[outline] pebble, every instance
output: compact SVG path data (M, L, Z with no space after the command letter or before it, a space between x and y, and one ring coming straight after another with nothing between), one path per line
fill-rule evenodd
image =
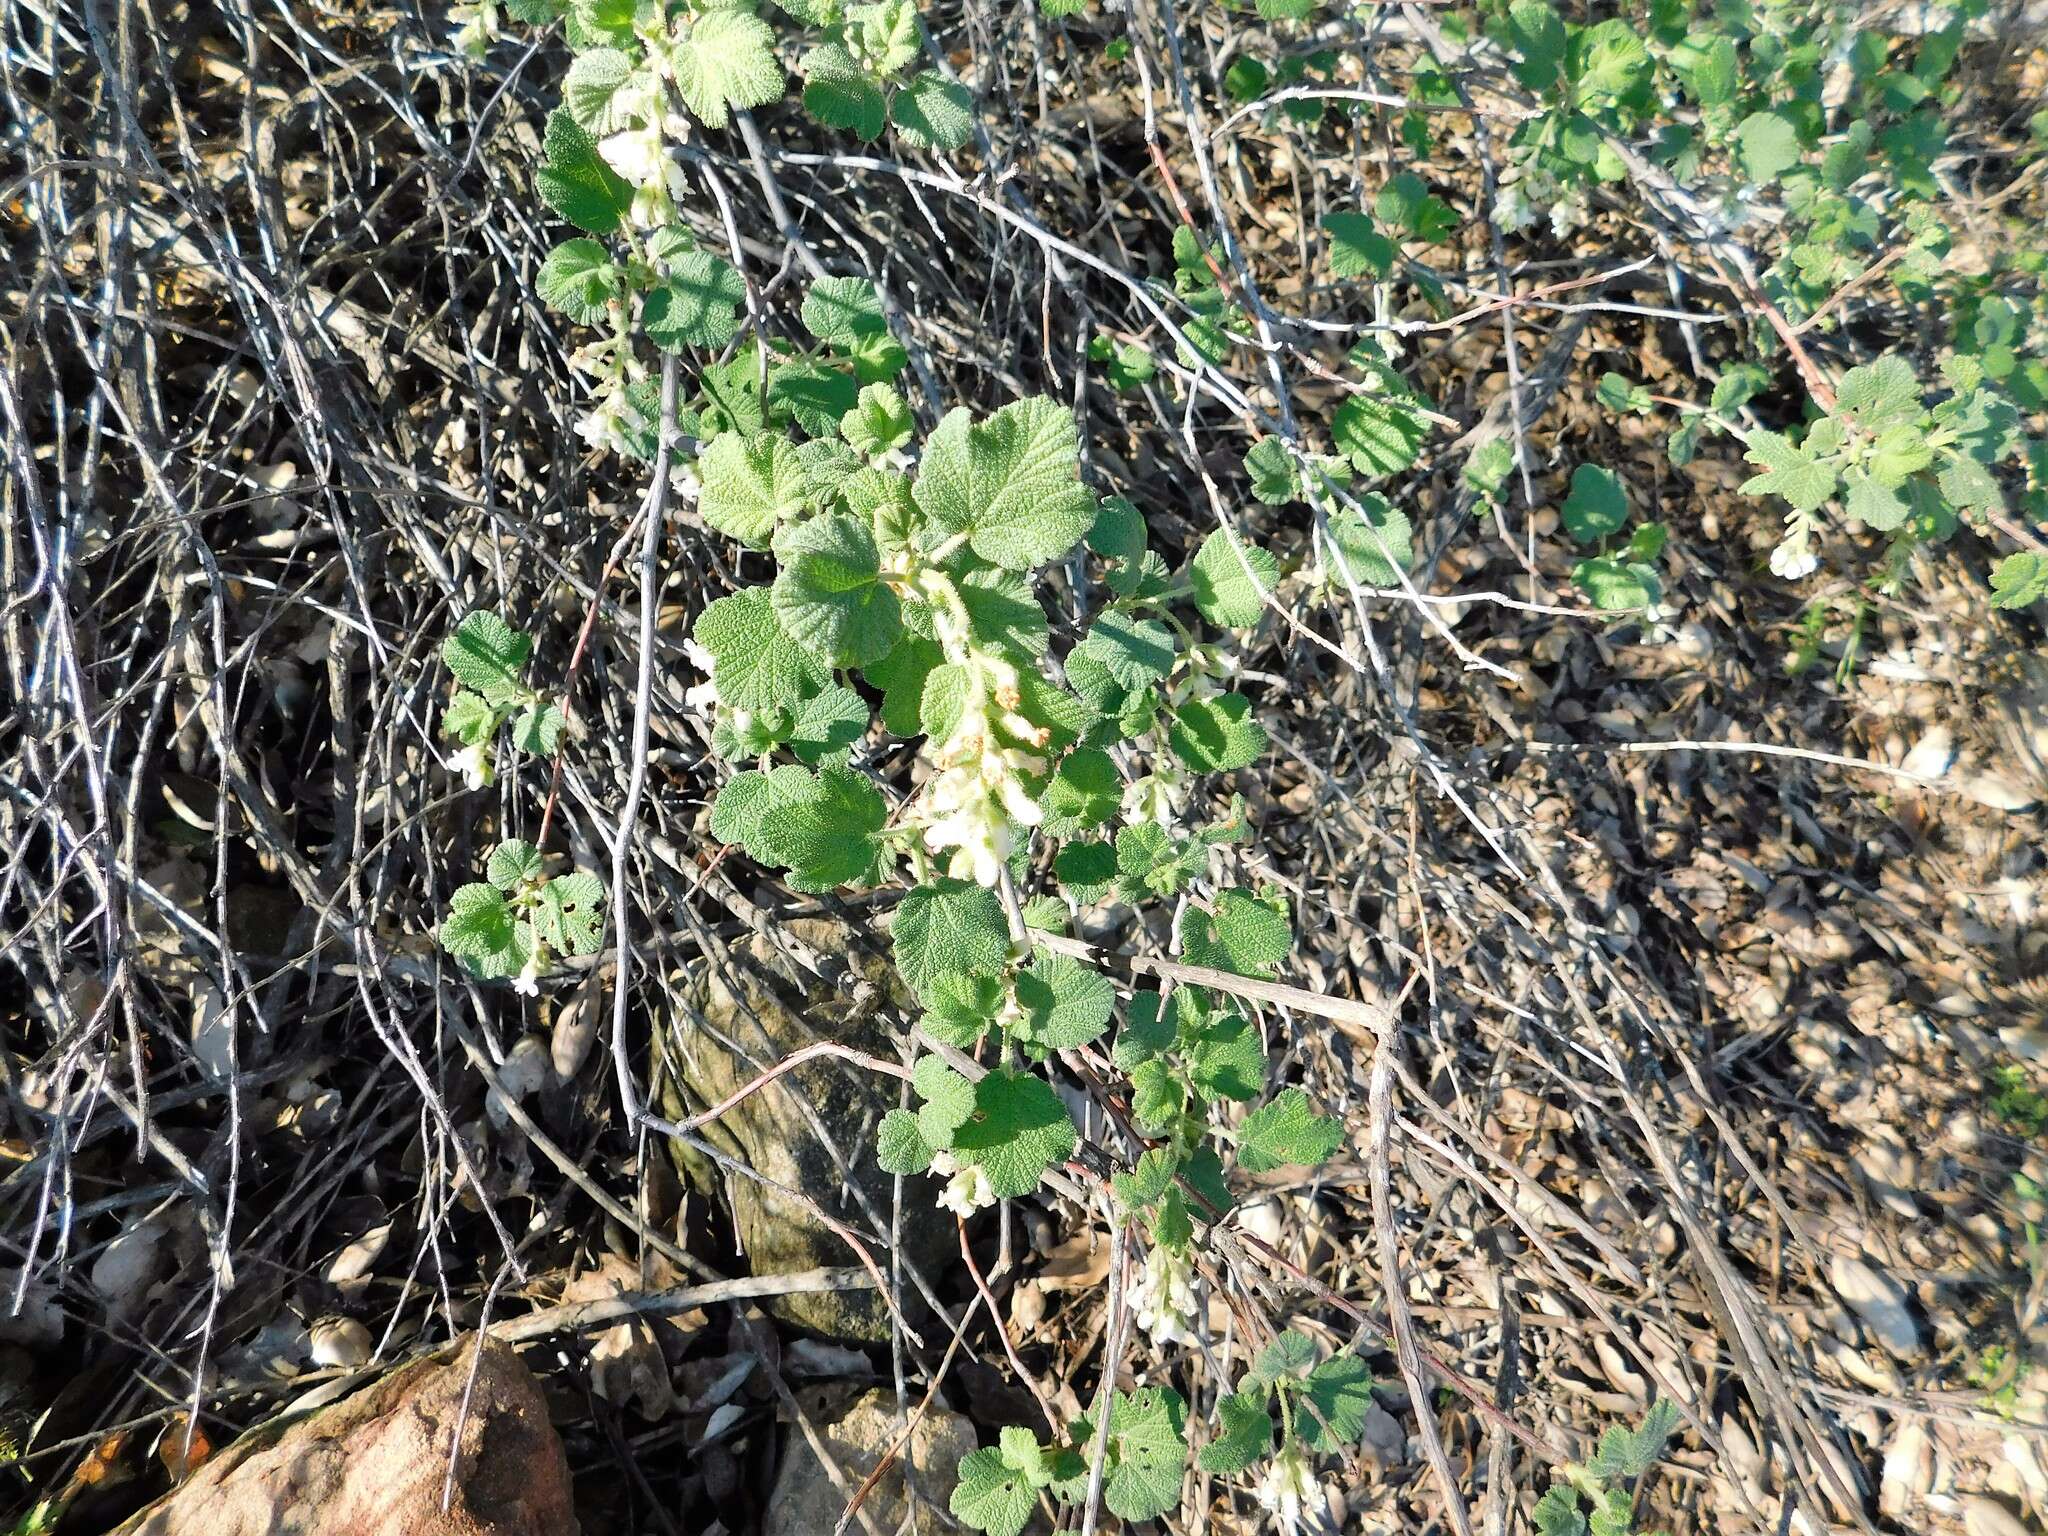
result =
M1902 1520L1915 1501L1931 1487L1933 1465L1932 1450L1923 1425L1917 1416L1908 1416L1899 1423L1886 1447L1882 1467L1880 1491L1880 1511L1891 1519Z
M1964 1529L1968 1536L2036 1536L2030 1527L2000 1501L1982 1495L1972 1495L1962 1499L1962 1516Z
M1891 1278L1863 1260L1837 1254L1830 1264L1830 1285L1856 1313L1879 1344L1897 1359L1906 1360L1917 1357L1922 1349L1919 1328L1907 1304L1904 1290Z

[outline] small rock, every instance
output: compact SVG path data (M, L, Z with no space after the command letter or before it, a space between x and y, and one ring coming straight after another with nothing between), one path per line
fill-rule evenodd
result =
M1830 1264L1830 1282L1833 1289L1856 1313L1879 1344L1897 1359L1908 1360L1917 1357L1923 1350L1918 1325L1897 1282L1864 1260L1837 1254Z
M935 1408L918 1421L907 1446L861 1505L877 1529L893 1533L903 1529L907 1512L902 1460L911 1461L922 1502L910 1530L917 1536L938 1536L955 1525L944 1513L956 1481L958 1461L978 1447L975 1431L965 1416ZM836 1528L849 1497L835 1486L800 1431L792 1428L787 1437L781 1464L767 1509L762 1536L823 1536ZM877 1389L861 1396L834 1421L821 1423L827 1399L824 1389L807 1389L797 1394L850 1488L858 1488L897 1441L900 1431L894 1394Z
M2033 1536L2031 1528L1999 1500L1980 1495L1971 1495L1962 1500L1963 1527L1968 1536Z
M1407 1438L1398 1421L1376 1402L1368 1408L1364 1430L1363 1447L1367 1456L1382 1474L1401 1466L1406 1458Z
M1932 1449L1920 1419L1910 1415L1902 1419L1886 1446L1881 1475L1880 1508L1882 1513L1894 1520L1901 1520L1931 1485L1933 1468Z
M535 1380L510 1346L490 1339L479 1345L473 1335L392 1373L360 1392L272 1433L247 1433L200 1468L175 1491L121 1526L117 1536L572 1536L578 1531L566 1458ZM460 1427L450 1482L450 1437ZM443 1511L444 1485L453 1497Z

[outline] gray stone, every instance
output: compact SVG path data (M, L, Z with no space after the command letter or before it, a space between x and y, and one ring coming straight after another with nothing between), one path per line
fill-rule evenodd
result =
M906 1449L861 1505L877 1530L893 1533L902 1530L907 1508L902 1462L910 1461L921 1500L917 1518L910 1528L918 1536L936 1536L955 1527L942 1513L956 1484L958 1462L977 1447L976 1433L967 1418L935 1406L919 1420ZM825 1536L837 1526L849 1496L836 1487L799 1428L791 1425L766 1514L763 1536ZM831 1423L821 1421L830 1392L820 1389L797 1394L850 1489L857 1489L896 1442L901 1431L893 1394L879 1389L865 1393Z
M894 1060L896 1045L876 1017L872 999L901 990L885 962L846 957L857 969L830 983L796 966L764 934L732 948L730 965L698 964L682 989L684 1004L658 1031L662 1111L680 1120L723 1100L766 1068L821 1039ZM706 1143L783 1187L799 1192L837 1221L857 1229L887 1232L893 1180L874 1161L874 1127L897 1102L898 1081L838 1059L822 1058L797 1067L756 1091L697 1133ZM785 1273L858 1263L857 1254L803 1203L674 1141L670 1149L683 1176L704 1196L729 1202L747 1266L756 1274ZM889 1335L889 1314L877 1292L865 1290L801 1294L771 1299L763 1305L783 1321L843 1340L876 1343ZM930 1270L955 1248L953 1224L935 1208L936 1185L927 1177L906 1180L902 1232L905 1256ZM786 934L830 956L844 954L844 927L815 919L789 924ZM880 1220L872 1225L849 1185L862 1191ZM887 1269L886 1245L869 1245L874 1259Z
M1830 1263L1830 1283L1838 1295L1855 1312L1878 1343L1895 1358L1911 1361L1923 1352L1918 1323L1913 1316L1902 1286L1869 1262L1839 1254Z

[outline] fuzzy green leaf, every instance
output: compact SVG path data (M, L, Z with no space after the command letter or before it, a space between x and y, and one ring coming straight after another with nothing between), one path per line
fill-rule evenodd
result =
M894 96L889 113L900 134L916 148L952 151L964 145L973 134L972 96L964 87L932 71L919 72Z
M1759 185L1769 183L1799 162L1801 154L1798 132L1791 120L1778 113L1766 110L1752 113L1742 121L1735 133L1736 156L1743 173L1750 181Z
M975 423L963 408L949 413L929 438L914 491L919 506L942 527L969 533L969 545L979 557L1010 570L1027 570L1066 553L1086 534L1096 515L1096 499L1078 480L1079 442L1073 417L1065 407L1046 397L1029 397L1004 406L985 422Z
M2030 606L2048 594L2048 558L2034 552L2020 552L2005 557L1993 568L1991 579L1991 605L2003 609L2018 609Z
M1035 1190L1046 1170L1072 1156L1078 1136L1064 1103L1045 1080L1031 1073L997 1069L976 1084L974 1116L956 1132L952 1147L963 1163L979 1165L988 1176L990 1187L999 1198L1016 1198Z
M1205 1470L1222 1476L1242 1472L1266 1457L1271 1451L1274 1426L1268 1407L1268 1394L1260 1391L1238 1393L1221 1399L1217 1405L1220 1422L1217 1434L1199 1453L1199 1463Z
M1305 1091L1290 1087L1267 1104L1247 1115L1238 1128L1238 1165L1247 1173L1261 1173L1287 1166L1317 1166L1326 1160L1342 1143L1344 1134L1341 1121L1314 1113Z
M1264 601L1278 580L1278 563L1268 551L1237 540L1229 530L1220 527L1207 536L1188 569L1195 605L1207 620L1223 628L1246 628L1258 622L1264 611ZM1276 441L1270 437L1257 446Z
M1429 431L1426 422L1398 399L1382 395L1356 394L1349 396L1333 414L1330 427L1333 445L1348 457L1361 475L1373 477L1395 474L1415 462Z
M1363 1361L1352 1355L1337 1355L1316 1365L1308 1374L1303 1395L1316 1412L1304 1411L1297 1416L1297 1429L1312 1451L1339 1455L1362 1438L1372 1404L1372 1374Z
M905 1109L892 1109L885 1115L877 1134L877 1164L883 1171L895 1175L913 1175L925 1172L930 1166L934 1151L927 1143L919 1130L917 1117Z
M798 783L777 773L778 794L757 813L753 841L769 863L786 867L793 888L820 892L853 883L868 883L877 877L878 836L887 818L887 804L867 778L848 768L829 765Z
M641 324L651 342L665 351L678 352L688 347L722 348L737 332L738 310L745 300L745 282L729 263L706 251L693 251L681 256L669 268L670 275L645 296Z
M1015 1033L1019 1041L1048 1050L1072 1049L1093 1042L1106 1028L1114 1007L1114 989L1108 978L1076 959L1043 951L1016 978L1016 997L1025 1014Z
M1398 254L1395 245L1378 231L1371 216L1362 212L1334 212L1323 217L1322 227L1330 239L1330 260L1332 274L1341 278L1386 278Z
M1562 508L1562 518L1572 537L1580 543L1594 543L1620 529L1628 519L1628 503L1620 479L1604 467L1581 463L1573 472L1569 494Z
M897 967L908 987L922 999L928 999L941 977L960 974L979 976L1000 974L1009 957L1009 935L1001 904L993 891L958 880L942 879L912 889L896 909L891 932Z
M882 92L843 45L828 43L815 48L805 55L802 66L806 81L802 99L806 110L819 122L827 127L851 130L862 142L879 138L888 118Z
M576 237L555 247L543 262L536 276L536 288L542 300L580 325L596 325L606 319L611 305L623 298L625 273L597 240Z
M778 434L763 434L749 438L737 432L722 433L704 449L696 468L701 487L699 510L708 525L758 550L767 548L777 523L801 512L805 497L803 467L793 444Z
M486 880L499 891L507 892L526 881L539 878L543 871L543 861L539 850L530 842L518 838L498 843L489 857L486 867Z
M1815 510L1833 497L1838 483L1834 469L1816 461L1813 454L1780 434L1762 429L1750 432L1745 439L1745 459L1766 471L1747 480L1740 488L1744 495L1778 495L1802 513Z
M726 6L702 11L685 26L681 24L671 54L675 84L694 115L709 128L725 127L730 109L743 109L767 104L782 95L783 74L773 55L773 29L745 8Z
M1253 977L1271 977L1292 946L1291 928L1285 912L1246 892L1229 890L1218 893L1213 903L1213 916L1193 906L1186 910L1181 927L1182 951L1188 962Z
M466 615L442 647L443 661L459 681L493 707L515 702L528 694L519 677L532 650L532 641L491 610L479 610Z
M544 202L566 221L592 234L606 234L617 230L631 206L635 189L611 170L599 153L595 140L565 108L557 108L548 118L543 143L544 162L536 174L536 186Z
M1182 704L1169 725L1169 742L1176 756L1198 772L1224 772L1248 766L1262 754L1267 743L1266 733L1250 716L1250 701L1240 694L1228 693L1205 699L1194 699Z
M714 656L713 679L722 702L730 708L742 710L792 709L827 680L824 667L785 632L776 614L768 587L755 587L719 599L707 607L694 625L694 638Z
M594 955L600 951L605 920L605 891L602 883L595 874L580 872L551 879L542 887L534 925L539 938L555 952L581 956Z
M773 604L785 631L811 652L833 666L860 666L886 657L902 631L901 608L895 593L879 580L879 558L871 528L863 521L844 514L798 523L776 540L776 552L782 566L773 586Z
M1350 581L1363 585L1381 587L1395 586L1413 558L1411 525L1406 515L1379 496L1370 494L1357 498L1364 514L1347 505L1330 518L1327 525L1330 541L1334 548L1333 573L1341 584Z

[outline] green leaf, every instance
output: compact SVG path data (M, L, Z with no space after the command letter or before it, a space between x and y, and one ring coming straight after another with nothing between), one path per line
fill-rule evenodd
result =
M486 878L492 886L503 893L527 881L539 878L543 871L543 858L535 845L524 840L513 839L498 843L486 863Z
M889 115L900 134L916 148L954 151L966 143L973 133L972 97L967 89L931 70L918 73L893 97Z
M1278 437L1268 436L1253 444L1244 457L1244 467L1251 481L1252 494L1261 502L1270 505L1284 504L1298 496L1300 487L1294 464L1285 446Z
M813 438L832 439L831 449L844 452L837 439L840 422L857 405L858 382L851 372L807 358L779 364L770 370L768 398L775 417L793 419Z
M1450 206L1429 192L1423 178L1411 172L1403 172L1387 182L1376 196L1373 213L1381 225L1398 229L1419 240L1434 243L1442 240L1458 227L1459 217Z
M745 281L729 263L706 251L691 251L671 264L670 276L648 293L643 303L642 326L650 340L663 351L678 352L688 347L719 348L736 336L738 308L745 302Z
M626 53L618 49L601 47L583 51L574 57L563 81L562 102L580 126L595 136L604 136L628 125L615 108L617 98L632 72L632 61Z
M439 928L440 943L475 975L485 980L517 975L533 952L533 934L530 925L518 920L498 889L484 882L462 885L451 897L448 913Z
M1287 1166L1318 1166L1343 1143L1344 1133L1341 1121L1314 1113L1304 1091L1290 1087L1266 1105L1248 1114L1238 1128L1238 1155L1240 1168L1249 1173L1261 1173Z
M1579 561L1573 572L1573 581L1592 601L1596 608L1604 612L1632 612L1641 610L1657 600L1661 587L1652 568L1641 562L1612 557L1601 557Z
M755 549L767 549L778 522L796 516L803 508L805 490L801 462L792 443L778 434L763 434L749 438L735 431L715 437L700 456L696 470L701 487L699 511L708 525Z
M1596 397L1601 405L1614 412L1647 412L1653 403L1646 387L1635 384L1622 374L1610 370L1603 373L1596 391Z
M1184 1432L1185 1404L1171 1389L1153 1387L1113 1396L1109 1420L1109 1469L1104 1482L1104 1502L1113 1513L1131 1522L1155 1519L1178 1505L1188 1458Z
M492 706L518 702L528 694L519 677L533 648L530 638L515 629L494 611L478 610L466 615L443 645L442 658L457 680Z
M1217 1405L1220 1424L1216 1435L1199 1453L1199 1464L1205 1470L1222 1476L1242 1472L1266 1457L1271 1451L1274 1426L1268 1407L1268 1394L1260 1391L1238 1393L1221 1399Z
M1015 993L1025 1017L1014 1033L1020 1041L1051 1051L1077 1048L1095 1040L1106 1028L1113 1010L1115 991L1108 978L1078 960L1055 953L1041 951L1017 977Z
M803 93L804 108L824 126L852 131L860 140L871 141L879 137L888 119L882 92L854 57L840 44L826 43L807 52L802 67L806 82Z
M913 1175L925 1172L930 1166L934 1151L925 1141L919 1130L917 1117L905 1109L892 1109L885 1115L877 1133L877 1163L882 1170L893 1175Z
M931 672L942 663L943 654L937 643L907 632L885 658L861 669L868 682L884 690L881 716L885 729L897 736L908 737L922 733L921 712L923 692Z
M1615 1425L1603 1433L1588 1472L1602 1483L1618 1485L1645 1474L1656 1462L1679 1417L1676 1402L1661 1397L1647 1412L1641 1425L1635 1430Z
M855 406L841 417L840 430L847 443L864 458L877 458L908 444L914 425L910 407L893 387L885 383L874 383L861 389Z
M1296 1421L1300 1434L1312 1451L1339 1455L1362 1438L1372 1402L1372 1374L1363 1361L1352 1355L1337 1355L1316 1365L1308 1374L1303 1395L1316 1412L1301 1412Z
M1844 503L1850 516L1858 522L1879 531L1890 531L1902 525L1911 509L1908 500L1895 489L1874 476L1852 469L1843 474Z
M996 1069L975 1085L975 1116L959 1128L952 1147L963 1163L978 1165L987 1173L991 1190L1000 1198L1016 1198L1035 1190L1046 1170L1072 1156L1078 1135L1064 1103L1044 1079L1027 1072Z
M534 925L538 937L553 951L580 956L596 955L601 948L605 919L605 892L601 881L593 874L580 872L551 879L542 887Z
M1885 355L1872 363L1852 368L1842 376L1833 413L1874 434L1895 427L1916 423L1924 412L1920 383L1910 364L1896 355Z
M999 652L1019 661L1044 655L1049 645L1048 618L1033 593L1029 578L1019 573L983 567L969 570L957 583L957 591L968 618L970 633L981 648Z
M1522 56L1513 70L1523 86L1546 93L1555 86L1565 57L1567 40L1564 26L1553 7L1544 0L1514 0L1508 11L1507 41Z
M728 110L764 105L777 99L783 91L783 74L773 55L774 33L768 25L748 11L731 5L700 12L686 27L680 25L671 53L675 84L693 114L708 127L719 128L728 124Z
M1332 443L1350 459L1361 475L1376 477L1395 473L1415 463L1428 432L1427 424L1400 400L1380 395L1352 394L1336 409L1331 421Z
M1396 586L1412 558L1412 531L1407 517L1381 496L1369 494L1358 498L1361 511L1347 506L1329 519L1326 527L1335 553L1334 567L1338 581L1378 587Z
M567 722L562 710L550 701L528 707L513 722L513 743L520 751L532 756L551 756L559 744Z
M1758 185L1767 184L1800 162L1801 152L1797 129L1790 119L1778 113L1766 110L1752 113L1741 122L1735 133L1736 156L1745 178Z
M2018 609L2030 606L2048 594L2048 559L2035 552L2020 552L2004 557L1993 570L1991 578L1991 605L2001 609Z
M1193 699L1182 704L1169 725L1169 742L1176 756L1197 772L1224 772L1248 766L1264 752L1268 740L1265 732L1250 716L1250 701L1240 694L1228 693L1205 699Z
M1223 1098L1245 1103L1256 1097L1264 1087L1267 1062L1257 1031L1243 1018L1232 1013L1205 1025L1184 1051L1193 1088L1208 1102Z
M864 338L884 334L888 326L876 286L864 276L821 277L812 284L802 305L801 318L806 328L821 341L836 347L851 347Z
M1155 1060L1175 1044L1175 1030L1172 1020L1161 1011L1159 993L1141 993L1134 996L1127 1011L1126 1022L1112 1051L1112 1060L1117 1067L1128 1072L1145 1062Z
M1573 472L1569 494L1562 508L1563 522L1573 538L1580 543L1594 543L1620 529L1628 519L1628 504L1620 479L1610 471L1596 465L1580 464Z
M631 206L635 189L612 171L599 154L595 139L562 107L549 115L543 141L543 163L536 175L536 186L544 202L564 219L591 234L606 234L617 230Z
M1245 1390L1267 1393L1280 1381L1303 1382L1317 1361L1317 1347L1311 1339L1299 1333L1287 1332L1278 1335L1261 1351L1245 1381Z
M861 666L887 656L902 632L901 608L896 594L879 580L879 558L872 530L866 522L844 514L796 523L776 539L776 554L782 565L773 586L773 605L785 631L811 652L833 666Z
M1096 514L1095 498L1078 479L1079 443L1073 416L1065 407L1046 397L1028 397L1005 406L984 423L974 423L964 408L948 413L928 440L913 495L926 514L947 529L968 532L970 548L982 558L1010 570L1026 570L1067 553L1087 532Z
M887 819L887 803L867 779L847 767L827 766L799 785L777 773L778 792L773 802L762 808L755 825L755 841L767 862L787 868L791 885L805 891L825 891L847 884L871 882L877 876L878 835Z
M536 276L536 289L543 301L581 325L595 325L607 319L611 305L623 299L625 274L599 242L586 238L575 238L557 245L543 262Z
M1610 101L1628 94L1649 75L1650 63L1649 52L1636 32L1637 22L1618 16L1580 31L1570 41L1567 66L1581 103Z
M467 746L478 746L486 742L496 729L500 718L498 712L481 697L465 689L459 689L444 710L441 727L442 734Z
M1205 618L1222 628L1250 628L1263 616L1265 598L1278 581L1278 562L1270 553L1257 546L1239 542L1227 528L1219 528L1208 535L1190 565L1189 579L1195 604Z
M971 1528L991 1536L1019 1536L1037 1508L1037 1497L1023 1469L1011 1465L1001 1448L987 1447L970 1452L959 1464L958 1481L948 1503L951 1513Z
M928 999L940 978L958 974L980 976L1000 974L1009 960L1010 940L1000 901L993 891L958 880L942 879L912 889L895 911L891 932L897 967L906 984L921 999Z
M1068 897L1081 906L1092 905L1106 895L1116 879L1117 869L1114 847L1109 842L1077 841L1062 844L1054 860L1053 873Z
M722 703L733 709L753 711L793 707L827 681L825 668L789 636L779 621L767 587L755 587L719 599L707 607L695 623L693 637L714 655L713 679Z
M1096 748L1077 748L1062 759L1038 800L1046 816L1043 828L1049 836L1065 837L1103 824L1118 812L1124 787L1112 758Z
M1569 1484L1554 1482L1533 1510L1533 1520L1538 1536L1588 1536L1588 1525L1579 1509L1577 1493Z
M1111 610L1103 613L1075 650L1099 664L1120 686L1132 690L1140 689L1170 672L1176 655L1171 632L1162 624Z
M1838 479L1832 467L1817 462L1810 452L1774 431L1758 430L1747 433L1745 459L1766 471L1749 479L1739 488L1744 495L1779 495L1798 511L1811 513L1834 495Z
M976 1110L976 1090L974 1084L935 1055L920 1057L913 1065L912 1085L924 1103L918 1113L919 1130L929 1144L936 1148L950 1147L959 1128L972 1118Z
M1183 916L1181 927L1182 952L1188 963L1229 971L1237 975L1270 978L1291 947L1292 935L1286 912L1246 892L1225 889L1213 899L1213 915L1191 905Z
M1340 278L1386 278L1398 253L1393 243L1378 232L1372 217L1362 212L1334 212L1323 217L1322 227L1330 239L1330 258L1332 274Z
M864 699L851 689L833 683L803 702L796 709L788 737L789 748L804 761L815 765L837 754L844 754L866 731L870 723L870 711Z

